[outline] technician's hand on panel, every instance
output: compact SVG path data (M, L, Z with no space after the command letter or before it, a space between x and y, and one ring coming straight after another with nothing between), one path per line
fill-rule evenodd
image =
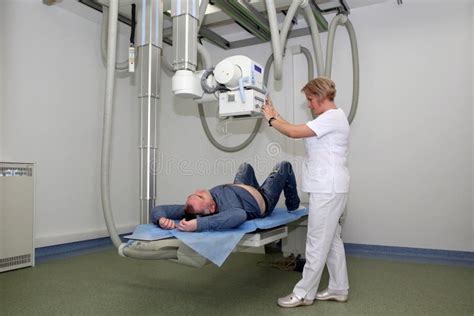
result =
M272 101L270 96L268 95L262 108L262 112L264 116L267 121L271 118L274 117L276 118L280 116L279 115L278 112L274 109Z
M294 138L302 138L314 136L317 134L305 124L301 124L297 125L287 122L278 112L274 107L271 97L268 95L262 108L262 113L268 122L269 126L273 127L283 134L289 137ZM313 110L312 106L310 104L309 108Z

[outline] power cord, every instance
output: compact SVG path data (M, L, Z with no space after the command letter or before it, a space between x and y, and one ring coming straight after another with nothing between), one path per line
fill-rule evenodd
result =
M296 269L299 261L300 262L302 260L300 255L295 256L292 252L288 257L284 257L278 258L270 262L266 261L257 262L257 266L264 267L271 267L276 268L283 271L292 271Z

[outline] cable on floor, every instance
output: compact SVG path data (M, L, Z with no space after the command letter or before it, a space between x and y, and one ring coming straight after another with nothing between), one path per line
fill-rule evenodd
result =
M301 255L294 256L294 254L291 254L287 257L281 257L269 262L267 261L263 261L257 262L257 266L264 267L271 267L276 268L280 270L287 271L294 271L297 266L297 262L301 259Z

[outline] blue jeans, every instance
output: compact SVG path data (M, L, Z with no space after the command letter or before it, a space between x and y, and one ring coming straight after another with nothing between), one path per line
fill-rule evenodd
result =
M297 186L295 176L290 162L286 161L277 164L261 186L256 179L253 167L247 163L243 163L239 168L235 177L234 182L236 184L243 184L252 186L260 192L264 199L266 206L265 215L270 215L278 202L281 192L284 192L286 208L290 211L296 210L299 206L300 202L297 191Z

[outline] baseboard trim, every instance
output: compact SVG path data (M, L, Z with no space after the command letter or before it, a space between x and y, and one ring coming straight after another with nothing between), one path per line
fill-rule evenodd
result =
M105 237L96 239L75 242L44 247L36 248L35 251L35 259L36 265L50 260L64 258L88 253L105 249L113 247L110 238Z
M345 249L347 255L356 257L371 258L422 263L437 264L456 265L472 267L474 266L474 252L444 250L406 247L386 246L344 243Z
M394 260L398 261L422 263L452 265L474 267L474 252L444 250L388 246L372 245L345 243L345 250L347 255L356 257L367 258L373 258L385 260ZM107 249L113 248L113 245L109 237L100 238L37 248L35 250L35 259L36 263L40 263L51 260L84 254Z
M109 237L102 237L104 238L99 238L68 243L56 245L37 248L35 250L35 262L36 264L45 262L50 260L63 258L80 255L113 248L113 243ZM120 236L128 235L128 233Z
M66 234L48 235L44 236L37 236L35 239L35 247L38 248L49 246L61 245L69 243L73 243L79 241L98 239L109 236L108 230L105 227L101 229L89 230L79 232L75 232ZM116 229L119 234L124 234L133 231L138 224L130 224L126 225L117 226Z

